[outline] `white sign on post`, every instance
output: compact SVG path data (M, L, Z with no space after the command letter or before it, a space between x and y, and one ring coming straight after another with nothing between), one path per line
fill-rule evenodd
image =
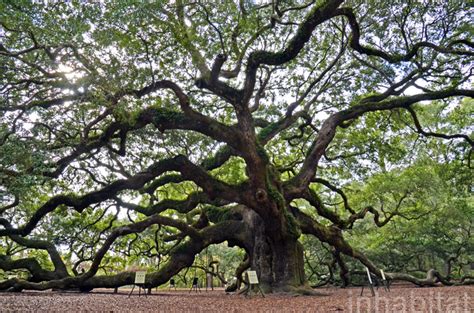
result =
M259 284L259 283L256 271L247 271L247 273L248 279L250 284Z
M135 284L144 284L145 282L146 272L144 271L137 271L135 277Z
M248 296L250 296L252 291L253 287L257 288L260 293L261 293L262 297L266 297L265 296L259 285L259 282L258 277L256 271L250 270L246 272L249 284L249 287L246 294Z
M370 284L372 284L372 281L369 269L366 267L367 274Z

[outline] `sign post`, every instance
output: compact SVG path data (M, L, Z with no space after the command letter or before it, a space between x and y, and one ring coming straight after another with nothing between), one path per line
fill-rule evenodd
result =
M176 292L176 284L174 278L171 278L169 282L169 290L171 290L171 288L174 288Z
M247 296L251 296L252 290L255 286L264 298L265 296L259 285L259 282L258 277L256 271L250 270L246 272L249 284Z
M375 296L374 288L374 284L377 288L382 285L385 289L386 291L390 291L390 281L386 279L386 278L385 274L383 270L380 270L381 277L381 281L377 276L371 274L368 268L366 266L366 270L370 288L372 293L372 296ZM361 295L362 297L364 289L365 285L363 285L362 288L360 296Z
M387 291L390 291L390 282L386 279L385 274L383 270L379 270L381 271L382 281L382 283Z
M198 277L194 277L192 283L191 289L189 291L190 294L193 289L197 294L198 291L201 292L198 281Z
M372 296L375 296L375 292L373 287L373 283L371 275L369 270L366 266L366 270L369 283L369 286L371 290ZM360 296L364 295L363 294L363 290L364 292L365 285L363 285L362 288Z
M147 297L147 295L144 287L146 275L146 272L144 271L137 271L135 274L135 278L133 286L129 296L130 297L136 285L137 286L139 287L139 298L141 295L141 290L143 287L145 297Z

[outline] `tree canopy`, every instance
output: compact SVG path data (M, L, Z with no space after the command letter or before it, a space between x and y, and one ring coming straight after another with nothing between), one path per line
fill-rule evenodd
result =
M419 285L448 284L470 282L463 268L472 261L474 201L472 196L473 102L473 9L462 1L379 2L330 0L296 1L173 1L54 2L47 4L28 1L1 1L0 11L0 270L7 272L23 271L28 274L0 282L0 290L118 287L133 282L132 265L148 266L147 287L159 286L193 265L209 271L209 264L195 265L209 248L232 268L239 281L245 268L255 268L264 288L269 291L305 292L309 286L335 281L344 285L357 282L357 273L364 265L377 277L384 268L389 279L407 280ZM225 243L241 252L213 245Z

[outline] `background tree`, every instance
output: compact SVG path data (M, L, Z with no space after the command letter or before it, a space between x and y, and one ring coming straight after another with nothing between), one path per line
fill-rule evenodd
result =
M377 4L332 0L301 3L296 1L203 3L178 1L173 3L125 4L113 1L105 4L57 3L46 6L34 3L5 1L0 4L1 40L0 169L3 206L0 210L1 268L5 270L26 269L30 274L29 279L11 279L0 283L0 289L27 289L116 287L133 282L132 272L110 272L144 260L155 267L146 278L146 287L159 286L181 270L191 266L196 256L210 245L224 242L244 249L247 255L237 273L249 266L256 269L263 286L268 291L306 291L302 237L318 239L339 266L343 283L349 283L345 261L352 257L378 275L381 265L406 272L410 269L369 259L363 252L382 258L351 238L364 230L390 238L396 234L389 228L385 233L375 230L393 222L428 217L432 224L422 231L444 231L462 246L472 223L456 229L437 227L435 220L447 215L448 205L469 180L472 122L468 117L472 95L472 9L458 0L436 5L423 3ZM424 280L395 271L387 276L423 284L436 284L435 277L449 283L439 272ZM469 190L454 201L460 217L473 210ZM448 251L430 252L445 260Z

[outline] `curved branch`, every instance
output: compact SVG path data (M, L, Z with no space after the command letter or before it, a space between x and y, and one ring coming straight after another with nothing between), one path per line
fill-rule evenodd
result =
M175 83L169 80L162 80L153 83L141 89L137 90L125 91L122 93L118 93L115 97L121 98L123 95L130 94L134 94L138 99L153 92L162 89L169 89L173 91L177 97L179 101L181 109L185 112L190 112L190 102L189 98L179 86Z
M209 175L205 170L189 161L186 157L180 155L171 159L162 160L152 165L145 171L132 176L127 179L120 179L97 191L95 191L79 197L72 195L59 195L50 199L37 210L23 227L17 228L0 229L0 236L11 235L19 235L26 236L35 228L38 223L44 216L53 211L60 205L65 205L73 208L80 213L91 204L101 202L114 197L121 191L128 189L137 190L141 188L148 182L167 171L180 171L184 179L193 181L205 190L211 199L216 198L218 194L222 198L234 202L242 201L242 191L235 187L220 181Z
M64 277L64 275L60 275L56 272L44 270L39 263L35 258L26 258L13 260L7 256L0 255L0 268L4 271L11 271L17 269L25 269L31 274L31 278L29 278L29 281L34 282L46 281L60 279Z
M187 213L189 212L200 204L210 204L214 205L219 206L225 205L230 203L229 201L225 201L221 199L215 199L211 200L206 192L194 192L189 195L186 199L182 200L164 199L153 205L146 207L141 206L130 203L126 203L118 199L116 199L120 205L133 210L141 213L147 216L150 216L164 211L170 209L174 210L180 213Z
M304 194L303 198L307 200L316 210L318 214L319 215L327 219L332 222L340 228L345 228L345 221L342 220L339 215L338 215L325 207L321 200L318 196L312 189L308 188L307 192Z
M391 63L397 63L411 60L416 55L420 49L427 47L437 51L437 52L454 54L470 56L474 56L474 52L465 50L459 50L451 49L453 43L449 43L446 47L439 46L429 42L424 41L414 44L411 49L404 54L394 54L392 55L381 50L370 47L362 46L360 43L360 28L355 15L352 9L346 7L337 9L335 13L336 16L341 15L347 18L352 31L352 35L350 41L350 46L359 53L379 57ZM458 40L457 40L453 42L457 44Z
M0 215L6 211L17 206L19 203L19 197L16 195L14 195L14 199L13 202L5 206L0 208ZM0 173L2 170L4 169L0 169Z
M311 217L295 208L293 209L296 217L300 223L302 232L306 234L310 234L316 236L320 240L329 244L334 247L337 251L359 260L363 264L373 273L380 277L381 277L381 271L363 254L357 250L351 247L343 237L341 229L333 226L327 227L312 219Z
M130 131L141 129L147 125L152 124L159 130L163 132L168 129L176 129L191 130L202 133L219 141L226 142L238 150L240 146L240 141L234 127L222 124L209 117L200 114L196 112L189 112L184 114L179 112L167 109L150 107L144 110L132 121L115 122L109 125L99 136L89 139L89 142L82 143L75 147L72 153L55 162L56 167L55 171L42 173L48 177L58 177L67 166L78 157L83 154L102 147L106 146L113 137L118 133L125 134Z
M101 202L114 196L119 192L126 189L139 189L147 182L166 171L171 170L177 170L177 161L178 157L176 158L163 160L156 163L151 166L145 171L137 174L127 179L118 180L101 189L79 197L72 195L59 195L50 199L39 208L35 212L27 223L23 227L3 229L0 230L0 236L11 235L19 235L26 236L35 228L38 223L44 216L53 211L60 205L65 205L74 208L76 211L81 212L91 204Z
M311 181L314 182L319 183L325 186L331 190L335 192L340 195L343 200L345 209L350 212L350 213L355 214L355 212L351 207L349 204L348 199L344 192L339 188L333 185L328 181L324 179L320 178L315 178Z
M25 238L17 235L10 235L11 240L12 240L18 244L28 248L46 250L50 257L55 269L52 273L57 277L63 277L68 276L67 268L55 246L51 243L47 241L32 239ZM5 220L7 219L0 218L0 225L4 226L6 230L13 229L9 221ZM27 263L30 264L29 260Z
M341 0L329 0L324 3L312 9L303 22L300 24L296 33L291 39L287 47L282 51L277 52L259 51L252 52L248 58L244 88L244 96L241 103L247 103L251 96L255 85L256 75L258 67L262 64L273 65L281 65L295 58L309 40L311 37L313 30L319 25L333 17L336 9L343 1Z
M197 230L191 227L186 223L181 221L155 214L144 220L128 225L123 226L113 230L107 238L102 246L97 252L90 267L89 271L80 276L81 280L89 278L95 275L105 254L108 252L111 246L117 238L134 233L138 233L143 231L150 226L156 224L171 226L177 228L184 234L189 236L194 240L201 241L202 237Z
M145 286L147 288L158 286L166 282L173 276L177 274L181 269L191 266L194 261L194 257L208 245L222 242L229 239L240 241L248 240L245 225L239 221L226 221L221 223L207 227L201 231L192 235L189 240L182 243L173 249L167 263L156 272L147 274ZM96 255L95 262L89 271L80 276L38 283L29 282L18 279L12 279L4 282L0 282L0 290L4 290L10 288L17 290L27 289L36 290L44 290L54 288L65 289L74 287L78 287L86 289L99 288L114 288L133 283L135 273L131 272L124 272L116 275L104 276L92 276L97 270L98 264L102 258L102 251ZM117 237L124 234L143 231L150 225L154 223L171 223L175 226L186 230L190 226L174 224L178 221L156 215L136 224L128 225L121 228L122 233L117 235Z
M343 238L342 231L335 227L326 227L314 220L310 217L297 209L293 207L295 215L300 223L301 227L303 233L314 235L320 240L329 244L335 248L338 253L341 252L350 257L357 259L373 273L380 278L382 277L380 269L375 265L361 252L351 247L347 241ZM449 282L436 271L434 270L428 271L426 279L419 279L411 275L399 273L385 273L386 278L390 280L399 280L408 281L420 286L435 286L438 281L446 285L453 285L453 283Z
M411 115L413 119L416 128L419 133L425 136L429 136L434 137L446 139L454 139L458 138L466 140L471 146L473 149L474 147L474 141L468 136L464 134L457 134L449 135L428 131L424 131L415 112L413 108L409 107L405 108Z
M316 138L311 146L304 163L298 174L289 181L286 186L292 186L290 194L301 194L305 192L306 188L313 178L316 172L319 161L324 154L328 146L332 141L336 133L337 127L343 125L347 121L355 119L366 113L386 110L390 110L398 108L406 108L415 103L426 100L434 100L457 96L474 97L474 90L456 89L447 89L443 90L409 96L402 96L389 98L381 101L370 102L363 102L350 108L338 112L332 115L328 118L324 122Z

